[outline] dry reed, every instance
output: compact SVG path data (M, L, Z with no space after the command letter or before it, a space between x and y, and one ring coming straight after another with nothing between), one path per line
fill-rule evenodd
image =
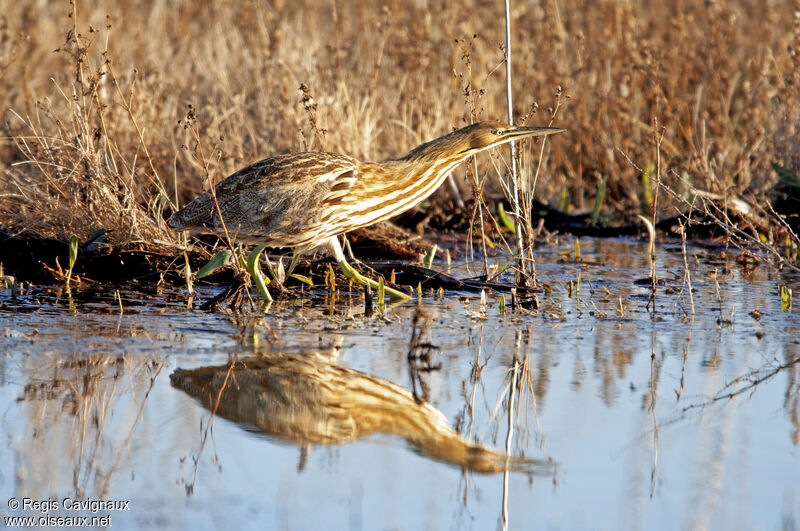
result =
M369 160L401 155L417 144L464 125L474 117L504 118L503 3L375 4L361 1L301 2L121 2L38 0L30 2L4 2L0 24L0 104L5 112L0 155L0 227L66 241L73 232L83 238L99 227L110 229L109 242L119 247L181 246L162 220L173 208L246 163L286 150L327 149ZM800 149L797 142L800 113L800 27L799 2L740 0L730 2L668 1L657 5L643 1L579 3L570 1L512 5L515 113L521 123L547 123L550 117L530 113L561 105L556 124L570 131L551 141L537 180L536 197L572 209L585 209L607 175L606 208L621 214L647 211L639 170L654 162L652 122L661 126L660 165L663 185L681 191L686 178L697 188L723 195L758 199L766 197L776 181L772 160L800 175ZM673 212L680 202L665 195L658 205L662 212ZM433 200L448 202L453 192L444 186ZM473 109L465 106L464 93L474 94ZM556 102L557 86L570 99ZM463 167L456 181L467 190ZM497 192L501 189L493 177L486 187ZM470 41L468 63L462 58L466 41Z

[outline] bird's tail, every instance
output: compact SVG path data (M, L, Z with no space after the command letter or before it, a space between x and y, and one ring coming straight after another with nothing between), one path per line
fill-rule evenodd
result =
M212 223L213 201L212 197L206 193L191 202L183 208L172 214L168 221L168 226L175 230L183 230L195 227L201 227Z

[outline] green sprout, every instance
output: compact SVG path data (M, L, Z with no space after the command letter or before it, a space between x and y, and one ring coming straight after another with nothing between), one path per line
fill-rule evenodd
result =
M231 263L232 254L230 250L224 249L216 254L205 264L200 268L196 274L196 278L199 279L206 277L219 269L228 265Z
M606 193L608 179L608 175L604 175L601 180L595 198L595 200L591 218L591 224L596 225L599 219L601 207L603 203Z
M436 253L438 249L438 245L434 244L432 248L425 252L425 256L423 260L423 264L425 268L431 269Z
M66 277L66 286L69 287L71 278L71 275L78 256L78 238L76 235L72 234L69 241L69 266Z
M515 225L504 208L504 205L501 201L498 205L498 210L499 216L503 224L512 234L516 234L516 229Z
M260 245L251 252L246 261L246 268L253 279L266 304L271 303L273 299L267 289L270 280L264 276L260 269L259 262L259 257L261 253L266 247L265 245Z
M792 290L785 285L781 285L779 289L780 293L781 301L781 308L783 312L787 312L791 309L792 295Z
M653 197L651 189L652 187L651 180L651 176L653 171L653 167L652 163L647 163L645 167L645 171L642 175L643 191L645 203L647 205L653 205Z
M382 316L385 311L385 292L384 281L381 275L378 280L378 303L379 312Z

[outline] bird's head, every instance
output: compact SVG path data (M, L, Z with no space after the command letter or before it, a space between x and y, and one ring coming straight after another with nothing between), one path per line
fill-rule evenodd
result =
M432 141L419 146L406 155L405 159L428 159L457 158L462 160L467 157L493 147L529 137L548 135L565 131L565 129L550 127L534 127L514 126L495 121L483 121L468 126Z
M550 127L534 127L514 126L495 121L485 121L476 123L456 131L452 135L463 138L462 152L468 151L472 154L516 140L520 140L528 137L548 135L565 131L565 129Z

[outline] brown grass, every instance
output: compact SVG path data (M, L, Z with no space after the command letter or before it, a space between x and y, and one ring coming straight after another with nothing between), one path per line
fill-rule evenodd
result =
M284 150L325 149L368 159L389 158L475 119L506 116L503 67L503 7L502 2L417 4L332 0L328 2L201 2L153 0L149 2L78 2L75 8L65 0L4 2L0 24L0 104L4 111L4 135L0 149L0 225L66 241L72 232L84 237L95 228L111 228L110 242L125 247L180 244L162 219L179 204L241 166ZM654 139L664 128L660 151L663 185L681 191L685 177L697 188L726 196L764 198L777 179L769 165L774 160L800 175L800 19L800 3L754 0L641 2L555 0L537 5L512 1L515 114L523 123L548 124L559 86L565 95L556 123L570 131L549 141L537 183L537 196L558 205L565 190L572 209L590 208L601 176L609 176L605 208L621 213L646 211L640 170L658 159ZM662 194L660 212L674 211L675 200ZM457 180L471 198L463 167ZM451 192L444 186L437 197L447 201ZM534 160L539 156L537 147L526 147ZM500 190L493 176L488 187Z

